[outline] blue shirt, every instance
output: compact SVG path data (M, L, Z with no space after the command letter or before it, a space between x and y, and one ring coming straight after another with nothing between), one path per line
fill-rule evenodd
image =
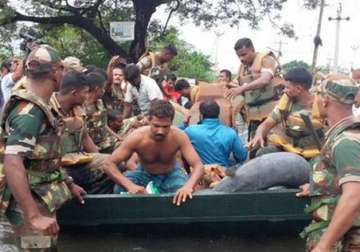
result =
M201 124L196 125L192 125L186 128L185 131L194 147L201 159L204 164L218 164L228 168L231 164L229 158L231 153L233 153L234 157L238 163L242 163L247 157L247 150L238 136L235 131L231 128L221 124L219 119L204 119Z

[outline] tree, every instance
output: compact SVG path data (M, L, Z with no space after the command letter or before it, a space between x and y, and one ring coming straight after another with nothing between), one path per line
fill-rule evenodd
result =
M300 61L294 60L282 65L282 69L284 73L285 73L292 69L297 68L304 68L310 72L311 72L311 66L307 63L303 61Z
M166 5L168 10L175 8L176 14L184 19L193 19L196 24L208 27L212 27L216 25L220 22L223 24L236 25L243 20L248 21L252 28L257 28L260 22L265 16L271 20L277 20L283 5L287 0L264 0L260 1L244 0L220 0L216 1L208 0L71 0L16 0L17 6L21 6L22 10L11 4L14 1L0 0L0 27L6 25L6 29L10 29L8 25L21 21L28 21L41 24L45 24L49 26L60 26L64 24L68 24L81 29L90 34L111 55L119 55L126 57L132 61L136 61L146 48L147 29L153 14L159 6ZM113 40L109 35L108 24L115 16L117 21L126 20L135 20L135 37L127 51ZM285 26L278 26L279 29L291 36L295 35L291 31L291 25L285 23ZM303 0L306 2L316 2L316 0ZM175 7L172 6L175 1L179 4Z

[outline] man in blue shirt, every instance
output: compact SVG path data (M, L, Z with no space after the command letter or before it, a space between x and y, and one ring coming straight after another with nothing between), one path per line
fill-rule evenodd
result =
M233 165L229 159L231 153L232 153L237 163L241 163L247 159L247 150L236 133L233 129L222 124L219 119L220 109L219 105L214 100L209 100L201 103L199 108L200 112L201 123L197 125L192 125L186 128L185 131L204 164L216 164L226 167Z

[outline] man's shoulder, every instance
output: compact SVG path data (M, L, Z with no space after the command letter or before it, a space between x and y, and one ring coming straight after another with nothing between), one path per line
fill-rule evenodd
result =
M33 103L29 101L25 100L19 100L13 104L12 108L9 108L10 113L9 114L13 117L25 117L33 119L41 119L45 117L45 113L44 112L40 107Z
M185 128L184 132L187 133L194 133L192 132L196 133L202 130L203 129L203 125L199 124L192 124L194 125L189 125L189 126Z
M141 76L141 80L142 84L148 85L151 86L158 86L154 79L151 78L147 76L142 74Z
M221 123L220 122L220 126L219 126L224 133L225 131L228 135L237 136L236 131L232 128L228 126Z
M262 61L262 65L265 66L276 66L278 64L277 61L274 56L273 56L269 54L265 54L267 55L263 56Z
M343 148L360 147L360 130L358 129L348 129L335 136L335 139L333 139L333 143L332 148Z

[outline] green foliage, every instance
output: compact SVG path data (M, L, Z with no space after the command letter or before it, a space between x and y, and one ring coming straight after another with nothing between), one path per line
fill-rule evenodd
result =
M74 56L78 58L82 61L84 65L94 65L105 68L107 66L110 56L106 52L102 46L95 40L90 37L92 36L80 29L69 25L65 25L57 27L50 30L46 31L45 35L42 40L51 45L58 50L63 58L70 56ZM46 30L46 26L42 28Z
M282 71L285 73L292 69L297 68L304 68L308 70L309 71L311 71L311 66L305 62L300 60L301 61L294 60L292 61L282 65Z
M179 33L174 27L170 27L164 35L153 39L150 43L150 51L159 51L165 46L169 44L174 44L177 48L178 54L170 63L169 67L176 75L180 77L193 78L204 81L210 82L215 80L215 73L211 70L212 64L208 56L199 51L197 51L189 44L183 40L179 39Z

